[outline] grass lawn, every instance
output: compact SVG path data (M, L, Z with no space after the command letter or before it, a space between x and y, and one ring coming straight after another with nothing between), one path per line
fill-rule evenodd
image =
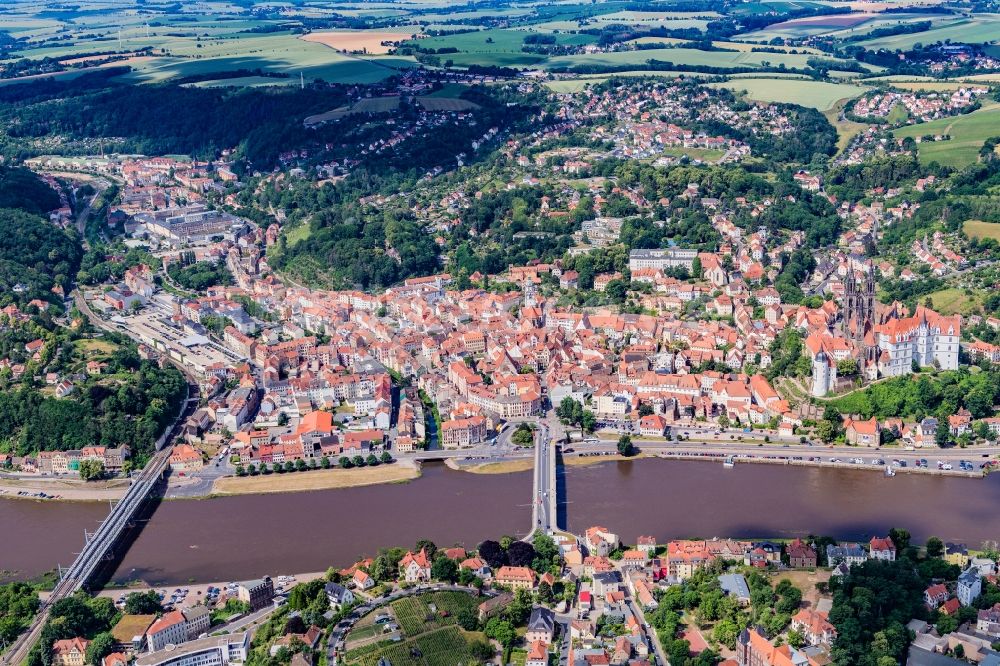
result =
M748 78L708 84L713 87L723 87L738 91L745 91L750 99L766 102L787 102L815 108L822 111L833 108L839 101L859 96L869 89L865 87L846 83L831 83L807 80L790 82L786 79L756 78Z
M213 493L230 495L284 492L294 492L359 486L406 481L419 477L419 471L412 467L398 463L393 464L350 469L315 470L299 472L274 473L249 477L224 477L216 480L213 486Z
M118 347L112 343L102 339L80 339L75 342L77 349L89 360L95 357L106 357L111 355Z
M676 146L664 147L662 154L666 156L680 157L686 156L690 159L710 163L717 162L725 153L725 151L716 149L692 148L688 148Z
M302 222L297 225L289 228L287 227L283 230L286 238L286 243L288 247L292 247L297 243L306 239L311 235L311 225L307 222Z
M980 149L987 138L1000 135L1000 103L985 103L982 108L972 113L908 126L894 131L895 137L921 137L927 135L942 135L951 136L950 140L945 141L923 142L919 145L918 154L921 163L927 164L935 160L944 166L961 168L977 161Z
M930 294L929 297L932 301L933 309L944 315L959 314L969 314L979 311L981 304L981 295L968 296L962 289L954 288L947 288Z
M970 220L963 223L963 230L967 236L974 238L989 238L1000 241L1000 223L994 223Z

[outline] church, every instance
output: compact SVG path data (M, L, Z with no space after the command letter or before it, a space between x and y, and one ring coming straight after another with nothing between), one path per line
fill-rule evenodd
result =
M834 390L837 384L837 362L847 358L856 359L861 376L869 381L911 373L914 366L934 366L947 370L958 369L961 321L960 315L944 316L926 307L918 306L912 315L899 301L885 306L875 301L875 268L871 262L866 262L860 271L852 267L846 276L842 315L839 321L839 330L814 333L806 339L806 347L812 358L812 395L820 397Z

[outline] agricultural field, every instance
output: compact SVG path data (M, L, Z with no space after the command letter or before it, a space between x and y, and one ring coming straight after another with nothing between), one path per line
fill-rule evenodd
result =
M862 86L843 83L829 83L817 81L797 81L792 85L786 79L748 78L708 84L713 87L722 87L737 91L745 91L748 98L756 101L792 103L814 108L823 111L833 108L838 101L858 97L869 89Z
M940 22L927 31L914 33L887 36L859 42L858 45L871 49L905 50L913 48L915 43L930 44L950 40L956 42L976 43L983 44L1000 40L1000 15L978 15L971 18L965 18Z
M461 630L456 627L448 627L424 634L416 638L396 643L376 644L375 649L367 650L363 648L363 654L356 656L352 659L349 653L345 658L345 663L355 666L376 666L384 658L394 666L451 666L473 662L469 649L469 644Z
M392 602L391 609L405 639L397 642L387 641L375 642L349 651L344 658L344 662L353 666L376 666L381 658L386 658L395 666L402 664L412 666L453 666L470 662L469 641L480 636L466 632L455 625L457 615L465 610L475 612L480 600L468 593L443 591L424 595L408 597ZM367 616L358 623L358 630L364 632L363 638L369 638L374 635L370 628L371 622ZM376 610L369 614L371 618L383 611Z
M827 15L796 19L771 25L765 29L738 35L739 40L755 42L767 42L773 39L796 39L854 29L876 18L875 14L853 14Z
M468 111L480 108L478 104L467 100L455 98L426 96L416 98L416 102L425 109L432 112L439 111L449 112Z
M968 220L963 225L963 232L971 238L976 238L980 239L989 238L995 240L1000 241L1000 223L993 223L974 220Z
M302 38L306 41L322 44L339 51L354 52L362 52L368 54L387 54L392 47L391 43L404 41L412 38L414 34L397 31L386 31L361 30L353 31L317 32L306 35Z
M325 122L342 118L350 115L363 113L378 114L389 113L399 108L400 98L396 96L386 97L364 98L349 106L340 107L327 112L306 117L303 121L306 126L318 125Z
M705 51L688 48L667 48L607 53L585 54L553 57L546 61L544 66L549 69L585 66L601 66L644 65L651 61L669 62L677 65L728 68L754 68L783 65L788 68L806 68L808 59L813 56L806 54L722 51Z
M454 65L465 66L472 64L517 67L530 67L544 61L546 56L522 51L525 39L535 31L504 29L494 29L419 39L405 44L429 50L457 48L458 53L446 53L439 55L444 60L450 60ZM556 34L556 40L559 45L579 46L594 43L597 38L591 35L569 34Z
M921 162L925 164L936 161L942 165L959 168L974 163L978 158L979 151L986 139L1000 134L1000 103L989 103L973 113L908 126L894 131L894 135L901 138L910 137L916 138L928 135L940 135L949 136L950 140L943 141L921 142L918 148L918 156Z

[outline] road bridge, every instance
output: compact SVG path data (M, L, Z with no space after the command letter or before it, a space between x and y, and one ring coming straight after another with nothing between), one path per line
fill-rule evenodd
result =
M93 533L85 532L85 545L69 569L61 570L59 580L29 627L0 658L0 666L16 666L24 662L31 648L38 640L54 603L72 595L86 586L105 563L113 558L114 547L125 533L133 524L143 504L154 494L154 490L168 469L171 448L167 445L179 431L184 421L197 405L197 386L193 387L188 384L188 396L172 426L164 432L155 444L156 452L141 471L132 478L129 488L120 500L113 504L109 514Z
M540 421L536 430L533 473L532 528L525 540L530 540L537 534L553 534L560 529L558 522L558 499L556 443L552 441L548 426Z

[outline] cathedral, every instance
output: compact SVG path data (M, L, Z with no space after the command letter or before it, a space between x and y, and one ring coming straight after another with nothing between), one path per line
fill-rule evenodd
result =
M814 331L806 338L806 347L812 358L812 395L820 397L835 389L837 382L837 362L849 358L856 360L860 375L869 381L911 373L914 366L934 366L947 370L958 368L961 322L961 316L944 316L926 307L918 306L912 314L898 301L886 306L875 301L875 270L870 261L859 271L851 268L846 276L842 316L833 331Z

